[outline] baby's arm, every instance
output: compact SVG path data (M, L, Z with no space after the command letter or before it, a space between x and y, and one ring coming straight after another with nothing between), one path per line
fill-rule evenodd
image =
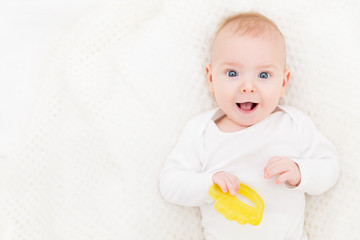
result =
M298 119L299 149L302 155L298 158L276 157L271 159L265 168L264 175L269 177L279 175L277 182L284 182L289 185L296 186L296 190L302 191L314 195L321 194L328 190L335 185L339 175L339 158L336 150L330 141L329 141L317 130L309 117L300 112L296 112Z
M169 155L161 172L160 177L160 192L166 201L177 204L187 206L199 206L206 202L211 202L212 200L208 194L208 191L212 183L212 173L201 173L201 167L202 165L199 158L199 137L195 134L199 126L199 117L191 120L185 127L176 145Z

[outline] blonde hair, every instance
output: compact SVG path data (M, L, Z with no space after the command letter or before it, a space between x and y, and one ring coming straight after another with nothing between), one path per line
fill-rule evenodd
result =
M240 13L229 17L225 19L221 25L216 33L215 38L216 38L220 31L227 26L231 26L233 31L242 35L246 34L250 34L254 36L260 35L266 33L278 33L284 39L283 35L277 26L273 21L261 14L256 12L243 12L245 13Z

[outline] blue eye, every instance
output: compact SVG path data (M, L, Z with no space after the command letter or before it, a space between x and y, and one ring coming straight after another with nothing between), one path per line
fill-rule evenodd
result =
M266 79L270 77L270 74L266 72L261 72L259 75L260 78Z
M229 71L227 71L227 76L232 77L236 77L238 75L235 71L231 70Z

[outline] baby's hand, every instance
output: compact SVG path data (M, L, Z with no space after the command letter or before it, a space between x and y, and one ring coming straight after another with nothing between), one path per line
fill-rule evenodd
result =
M277 175L281 175L275 180L275 184L285 183L292 186L297 186L300 184L301 180L301 175L300 170L298 164L294 162L294 161L287 157L272 157L268 162L264 169L264 176L267 180Z
M229 192L231 195L236 196L237 192L238 193L240 185L240 181L237 176L231 174L226 172L221 171L214 174L212 178L213 183L218 185L222 190L224 193Z

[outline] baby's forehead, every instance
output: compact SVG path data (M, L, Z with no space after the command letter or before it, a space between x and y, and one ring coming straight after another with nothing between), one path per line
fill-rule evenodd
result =
M230 26L224 28L219 32L215 39L211 48L211 55L213 57L214 51L219 52L223 51L223 49L229 47L230 42L235 43L239 41L240 43L242 38L250 38L252 42L263 42L261 43L267 42L266 46L268 46L285 54L286 54L286 47L284 39L282 35L276 31L264 31L258 32L250 31L246 32L242 31L237 31Z
M236 45L241 48L248 49L248 47L248 45L243 46L243 42L240 40L241 38L248 39L247 43L256 44L262 44L258 48L272 54L268 56L276 56L280 62L280 64L286 66L286 48L284 39L281 33L273 29L258 31L239 31L235 28L231 26L225 26L218 34L212 45L210 59L212 63L214 60L217 62L221 61L222 57L228 56L224 52L230 53L234 53L232 46ZM253 49L251 47L249 49Z

